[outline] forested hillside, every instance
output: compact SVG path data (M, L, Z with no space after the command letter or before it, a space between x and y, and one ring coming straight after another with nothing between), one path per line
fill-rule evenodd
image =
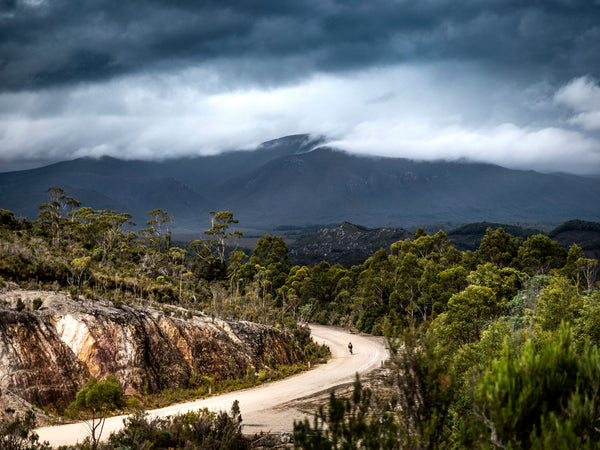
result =
M350 447L379 448L554 448L558 445L575 448L595 448L600 440L597 419L600 415L600 292L598 284L598 260L587 258L580 247L573 245L567 251L549 237L537 234L525 239L511 235L501 228L487 231L476 252L455 250L445 232L429 234L419 229L411 239L400 240L350 268L323 262L309 266L292 266L284 239L269 234L260 239L251 255L231 249L237 237L237 220L231 211L211 212L212 225L206 232L205 239L192 242L186 249L172 246L170 235L171 218L166 211L152 210L146 228L134 232L128 225L128 214L83 207L59 189L53 189L36 222L20 220L4 209L0 216L0 276L28 288L66 290L74 298L103 299L118 303L150 302L155 305L177 305L212 316L245 319L294 329L296 321L307 320L345 326L369 333L389 335L393 352L387 388L373 392L358 385L352 399L331 398L330 413L324 410L315 424L298 424L296 438L300 448L333 448L345 441Z

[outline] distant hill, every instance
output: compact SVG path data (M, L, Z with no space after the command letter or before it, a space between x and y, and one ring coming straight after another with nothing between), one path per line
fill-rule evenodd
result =
M363 262L381 248L389 251L390 245L397 241L412 238L412 234L402 229L385 228L371 229L345 222L334 228L324 228L316 232L300 238L290 246L290 257L295 265L311 265L325 260L331 264L340 264L349 267Z
M485 235L488 228L494 230L501 228L509 234L516 237L521 237L524 241L531 236L538 234L547 234L542 230L534 228L530 228L513 225L487 222L480 222L466 225L447 232L449 238L456 249L463 251L469 250L473 251L478 249L482 239Z
M258 168L270 160L310 150L322 142L322 138L296 134L264 143L252 151L231 151L216 155L158 161L128 161L107 157L97 159L85 158L62 162L31 170L4 173L0 173L0 208L11 210L17 215L35 219L38 213L38 206L48 200L46 190L50 187L60 187L83 204L98 209L108 208L131 213L138 224L143 224L148 218L147 213L153 209L160 208L174 215L176 228L204 228L210 210L219 208L219 198L208 198L203 194L230 177Z
M592 258L600 260L600 223L577 220L571 220L561 225L550 232L549 237L557 242L562 246L567 248L574 244L580 246L588 258Z
M176 227L182 231L205 229L209 210L231 210L244 226L274 229L279 226L351 222L370 227L408 227L441 222L464 223L487 221L495 223L547 223L555 225L574 218L590 221L600 221L600 178L512 170L493 165L461 162L421 162L395 158L381 158L353 155L323 146L323 139L297 134L268 142L251 151L233 151L217 155L154 162L126 161L110 158L73 160L27 171L0 173L0 207L33 219L37 216L38 206L46 200L46 189L51 186L62 187L69 195L94 208L109 208L132 213L138 223L143 223L151 209L160 208L174 215Z
M316 231L307 233L290 244L290 256L294 264L303 265L310 265L325 261L331 264L340 264L349 267L363 262L381 248L389 252L391 244L400 240L413 239L413 234L403 229L383 228L373 229L345 222L337 226L324 227ZM460 251L477 251L488 228L495 229L502 228L511 235L526 240L530 237L537 234L547 235L566 249L575 244L580 246L588 258L600 259L600 223L577 220L570 220L549 232L539 229L507 224L484 222L468 224L446 232L453 246Z

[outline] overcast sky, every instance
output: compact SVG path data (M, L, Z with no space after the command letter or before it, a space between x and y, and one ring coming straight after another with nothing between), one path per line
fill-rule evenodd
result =
M204 0L0 0L0 171L27 168L47 162L87 156L108 155L124 158L164 158L250 148L264 141L291 134L308 133L327 136L332 145L353 152L423 159L463 159L490 162L513 168L600 174L600 0L465 0Z

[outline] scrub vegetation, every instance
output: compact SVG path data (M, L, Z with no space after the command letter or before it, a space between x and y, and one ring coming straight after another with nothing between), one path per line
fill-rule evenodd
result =
M175 247L168 227L174 219L161 209L150 212L146 227L135 231L128 214L82 207L60 189L51 188L49 202L41 206L39 219L33 222L17 219L10 211L0 210L0 274L5 282L16 282L25 287L68 291L75 298L103 299L118 303L134 303L184 307L173 311L198 311L212 316L255 321L295 330L298 322L309 321L343 326L388 337L392 354L385 386L367 388L358 379L350 398L331 396L329 405L316 412L314 420L296 424L295 445L302 448L597 448L600 437L600 292L598 284L598 261L586 257L576 244L566 249L545 235L533 235L525 239L510 235L501 228L487 231L477 251L458 251L443 232L428 234L419 229L412 239L400 240L350 268L323 262L309 266L292 266L284 240L277 236L263 236L250 255L235 249L237 220L231 211L211 212L212 224L204 239ZM142 414L131 418L125 430L111 437L106 448L138 448L131 441L143 435L148 442L169 442L147 448L184 447L170 431L203 448L243 448L238 426L241 419L235 405L230 413L218 417L205 412L173 418L171 423L150 420ZM195 441L199 429L203 437L212 441Z

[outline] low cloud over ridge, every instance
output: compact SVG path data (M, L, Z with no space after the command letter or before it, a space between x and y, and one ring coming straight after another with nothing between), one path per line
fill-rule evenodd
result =
M600 45L600 5L559 1L529 6L514 2L467 2L459 6L447 0L414 2L379 0L371 2L301 1L220 2L129 2L125 5L104 0L75 2L38 0L15 0L1 5L0 76L0 170L14 169L41 162L105 154L129 158L163 158L216 152L237 148L249 148L271 138L303 132L327 135L336 145L349 151L424 159L472 159L518 168L600 174L600 72L596 52Z

